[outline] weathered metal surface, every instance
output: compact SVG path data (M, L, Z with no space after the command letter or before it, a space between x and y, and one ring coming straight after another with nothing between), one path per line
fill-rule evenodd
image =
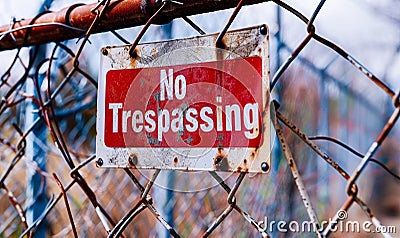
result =
M276 117L274 119L274 123L276 130L277 135L285 157L292 173L293 178L299 192L300 196L307 211L310 221L312 222L314 231L319 238L323 238L320 232L321 227L311 201L310 196L309 196L297 166L292 153L286 140L283 134L283 131Z
M16 23L13 28L22 28L10 34L7 34L0 42L0 50L14 49L20 47L60 41L80 37L89 27L96 17L96 12L91 10L99 4L96 3L86 5L84 4L76 4L56 12L50 12L34 19L21 20ZM123 1L111 1L105 12L104 18L101 20L100 24L93 29L93 33L110 31L128 27L143 25L152 14L160 8L161 4L153 0L144 1L140 0L125 0ZM163 14L157 18L157 23L165 23L177 18L235 7L238 1L236 0L204 0L200 1L194 0L182 0L183 5L172 5L163 11L164 15ZM0 26L0 34L10 31L10 25ZM263 2L264 0L248 0L243 3L247 5ZM68 28L68 26L81 29L83 30Z
M337 163L326 153L321 150L316 144L311 141L307 135L303 133L300 129L291 122L278 111L276 111L275 114L279 120L283 123L295 134L305 143L317 154L323 159L333 168L344 178L347 180L350 178L350 175Z
M129 54L129 46L115 47L106 47L101 50L103 56L99 82L97 130L97 157L104 167L123 167L190 170L249 172L268 172L270 161L270 122L268 86L269 80L268 32L265 25L241 30L228 32L224 38L225 49L215 48L217 34L178 40L137 45L133 59Z

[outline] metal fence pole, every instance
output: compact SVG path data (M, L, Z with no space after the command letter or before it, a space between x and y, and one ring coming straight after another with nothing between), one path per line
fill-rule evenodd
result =
M45 209L47 203L46 188L46 179L40 171L46 171L47 143L47 128L43 120L41 120L27 138L27 148L26 157L29 164L27 167L27 175L26 202L27 210L26 215L28 224L32 224L42 213ZM38 107L35 103L31 102L27 105L25 125L29 127L39 116L37 112ZM46 237L46 223L41 223L35 232L35 237ZM37 95L34 89L34 85L32 81L28 79L26 89L28 93L36 97ZM40 46L36 62L38 62L40 58L44 58L45 46ZM43 80L45 75L39 75L39 85ZM31 48L31 52L35 51ZM35 70L36 66L32 68Z
M32 162L32 166L27 166L27 177L28 183L26 191L27 196L26 200L27 208L27 220L28 224L32 224L36 219L40 217L46 207L47 201L47 186L46 177L40 171L46 171L47 145L47 136L48 134L47 127L43 119L41 120L28 137L28 146L26 155L28 162ZM46 56L46 46L44 45L32 47L30 51L32 56L37 49L37 56L31 60L35 60L32 70L34 72L36 71L39 64ZM29 127L40 115L36 113L39 109L38 105L32 102L30 102L27 107L26 116L26 125ZM40 224L34 234L35 238L46 237L47 229L47 224L45 222ZM37 99L38 94L32 81L28 80L26 85L28 94L34 95ZM50 8L53 0L45 0L42 4L39 10L39 13L43 12ZM37 84L41 85L42 84L46 76L45 74L38 74Z

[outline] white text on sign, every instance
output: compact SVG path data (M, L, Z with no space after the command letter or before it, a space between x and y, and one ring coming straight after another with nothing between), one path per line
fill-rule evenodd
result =
M161 142L163 138L163 134L170 131L174 133L193 132L200 130L203 132L209 132L215 129L217 132L228 131L242 131L247 139L253 139L259 136L260 131L259 118L259 107L258 103L248 103L243 106L238 103L228 104L224 104L223 95L215 95L214 106L204 106L200 108L191 107L185 100L187 92L187 83L184 75L178 74L174 79L174 73L173 69L160 69L160 82L159 101L178 100L183 101L179 107L171 109L166 109L158 108L158 110L132 110L126 109L123 102L109 102L107 108L112 111L112 133L131 133L129 132L139 133L145 132L149 133L157 131L157 139Z

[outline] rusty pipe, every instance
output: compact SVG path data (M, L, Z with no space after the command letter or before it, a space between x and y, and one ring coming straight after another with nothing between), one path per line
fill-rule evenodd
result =
M33 19L22 20L15 23L12 29L23 27L23 29L7 34L0 39L0 51L41 44L52 42L56 42L76 38L83 35L95 18L96 14L91 11L98 3L84 5L80 4L76 4L56 12L45 13L39 17L32 23ZM104 15L99 25L92 31L96 33L142 25L150 18L152 14L160 8L161 4L159 1L151 0L117 0L111 2L107 8ZM182 0L183 5L172 5L165 9L159 17L157 23L166 23L176 18L231 8L237 6L238 0ZM264 2L266 0L246 0L243 4L248 5ZM0 34L7 32L11 29L9 25L0 26ZM80 30L65 27L65 25L80 29ZM24 40L26 33L28 36Z

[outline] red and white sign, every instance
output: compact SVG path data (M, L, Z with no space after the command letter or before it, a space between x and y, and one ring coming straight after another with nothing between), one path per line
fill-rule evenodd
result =
M269 125L268 85L269 71L265 72L268 64L266 54L266 38L263 36L258 38L253 52L245 57L236 56L238 52L223 51L210 48L204 51L198 50L200 56L209 59L204 61L195 60L187 54L195 54L193 49L175 49L177 53L166 52L167 56L159 56L161 60L157 62L152 54L153 64L142 63L136 59L124 58L123 53L128 54L124 48L105 48L106 53L100 78L98 106L98 124L97 157L104 161L104 166L174 169L197 170L215 170L263 172L260 165L263 161L256 159L258 153L268 151L264 146L270 146ZM165 42L153 43L153 49L163 48ZM150 43L138 46L143 55ZM224 166L217 166L221 159L226 159ZM212 36L206 36L202 38L212 41ZM259 168L251 169L256 161ZM183 39L175 42L182 44ZM181 57L188 57L186 61Z
M262 81L261 76L262 58L255 56L250 58L165 67L113 70L108 71L106 75L105 102L105 145L109 147L159 147L168 148L221 147L225 148L246 147L257 147L262 144L261 121L261 114L263 105L262 96Z

